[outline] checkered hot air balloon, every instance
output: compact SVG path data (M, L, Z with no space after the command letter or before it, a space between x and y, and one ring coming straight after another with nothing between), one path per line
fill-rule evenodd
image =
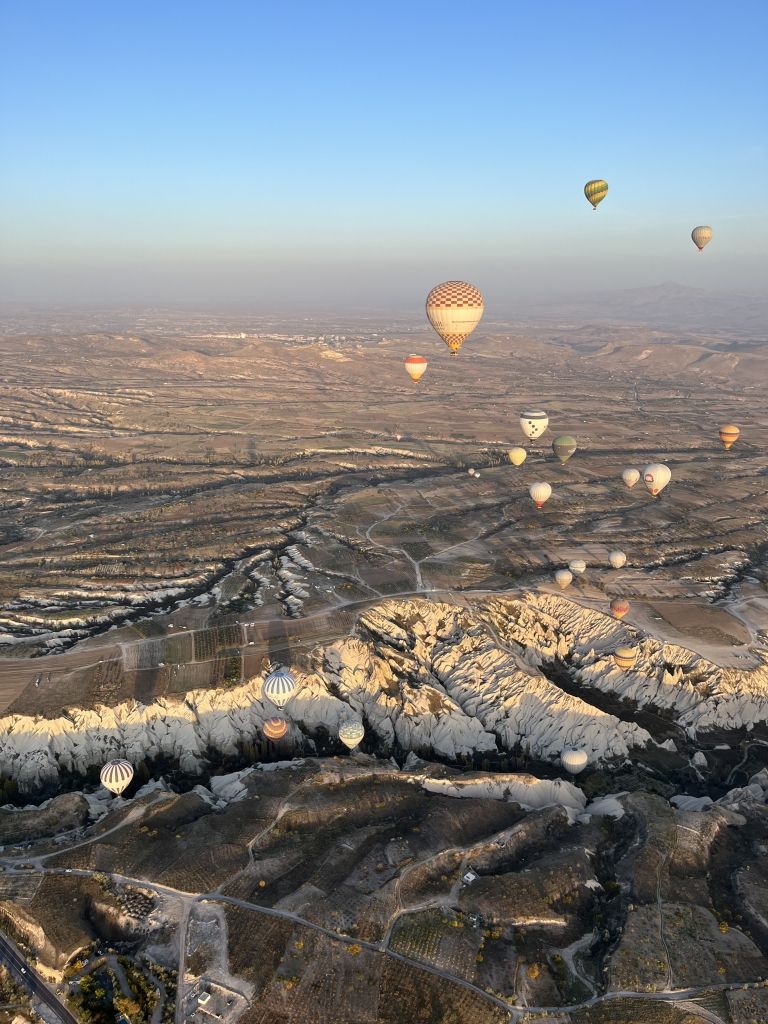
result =
M476 328L482 317L484 309L483 295L472 285L462 281L453 280L437 285L430 291L426 301L426 312L432 326L454 355L458 354L463 343Z
M608 184L605 180L599 179L594 179L587 182L584 187L584 194L595 210L597 209L597 205L604 199L608 191Z
M101 783L107 790L116 795L122 794L132 781L134 774L133 766L128 761L121 759L114 759L105 764L101 769L100 778Z
M296 679L283 667L279 667L268 675L263 688L263 694L276 707L280 709L284 708L293 695L296 689Z

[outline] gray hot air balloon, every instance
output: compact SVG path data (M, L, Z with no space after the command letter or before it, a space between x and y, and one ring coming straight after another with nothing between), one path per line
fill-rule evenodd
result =
M561 435L556 438L552 445L553 452L557 456L561 463L565 464L575 452L577 448L577 442L571 435Z

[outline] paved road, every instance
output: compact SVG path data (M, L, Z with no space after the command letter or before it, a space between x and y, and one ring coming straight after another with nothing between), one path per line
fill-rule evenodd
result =
M46 1004L63 1024L78 1024L77 1019L61 1001L53 994L33 968L24 958L16 946L5 934L0 932L0 960L13 971L15 975L27 988L36 999Z

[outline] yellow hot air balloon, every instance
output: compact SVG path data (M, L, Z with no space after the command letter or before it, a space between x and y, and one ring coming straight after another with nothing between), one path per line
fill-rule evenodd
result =
M691 237L699 252L703 251L704 247L710 242L713 236L713 231L711 227L706 225L701 225L694 228L691 233Z
M524 463L527 457L527 453L525 449L521 447L514 447L508 451L508 456L509 460L514 466L518 467Z
M433 287L426 300L426 312L432 326L448 347L453 355L457 354L466 338L474 331L483 316L484 302L481 292L472 285L462 281L448 281Z
M613 656L617 666L624 671L633 668L636 663L638 655L638 651L636 647L622 646L616 649Z
M738 439L740 435L740 428L737 426L731 423L722 425L719 429L719 437L725 449L729 450Z
M595 179L587 182L584 188L584 193L587 199L592 205L595 211L598 204L606 197L608 190L608 184L605 180L599 179Z
M279 717L270 717L263 723L263 733L266 738L275 742L283 738L288 733L288 725L286 721Z
M415 354L410 354L404 361L405 368L410 377L414 382L418 382L424 374L427 368L428 364L427 360L422 356Z

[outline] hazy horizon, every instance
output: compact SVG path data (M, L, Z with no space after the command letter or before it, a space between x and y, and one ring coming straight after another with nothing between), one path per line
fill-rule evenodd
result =
M646 4L638 11L616 8L597 34L581 10L559 0L542 10L489 2L468 10L455 4L389 5L384 12L332 3L282 11L232 1L215 10L204 4L101 6L87 0L72 7L2 5L0 83L5 159L0 167L0 300L43 303L156 304L274 308L415 308L438 280L459 277L477 283L492 306L589 289L640 287L671 280L689 287L765 290L768 146L763 117L767 82L762 53L768 7L746 0L728 10L711 3ZM582 194L583 182L595 176L609 180L609 195L595 214ZM693 225L711 223L715 239L700 256L689 238Z

